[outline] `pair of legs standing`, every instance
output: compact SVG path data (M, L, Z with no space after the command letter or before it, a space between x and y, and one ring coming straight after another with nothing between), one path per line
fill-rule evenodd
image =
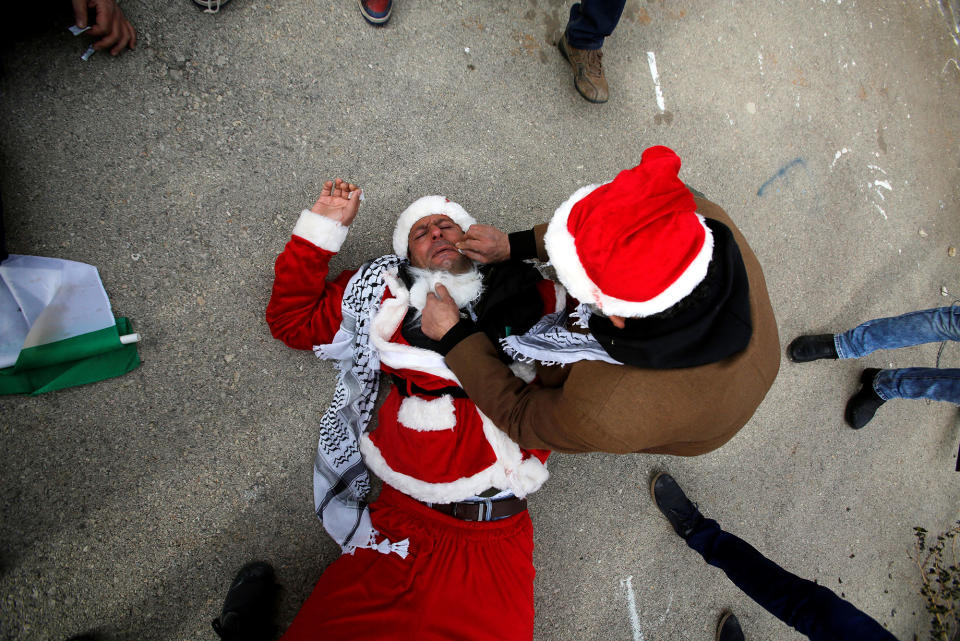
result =
M834 344L838 358L845 359L859 358L880 349L892 349L939 341L960 341L960 306L951 306L912 312L898 316L871 320L843 333L834 336ZM928 399L960 403L960 369L947 369L923 367L904 368L880 370L873 382L873 388L879 397L885 401L894 398Z
M960 305L912 312L898 316L870 320L842 333L800 336L791 343L788 349L791 359L798 363L820 359L859 358L880 349L891 349L947 340L960 341ZM892 369L866 369L861 379L863 387L848 403L846 418L853 428L861 428L867 423L882 403L894 398L918 399L923 398L960 404L960 369L912 367Z

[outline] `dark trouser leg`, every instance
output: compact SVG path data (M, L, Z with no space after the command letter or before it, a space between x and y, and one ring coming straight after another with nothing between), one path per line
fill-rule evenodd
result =
M743 540L722 530L714 519L706 519L702 527L687 538L688 545L702 555L708 564L720 568L737 587L776 617L814 641L841 641L850 639L895 641L895 637L874 620L828 589L788 572L765 557Z
M567 41L573 48L588 50L601 49L605 38L612 34L620 19L626 0L583 0L571 6L569 20L566 30Z

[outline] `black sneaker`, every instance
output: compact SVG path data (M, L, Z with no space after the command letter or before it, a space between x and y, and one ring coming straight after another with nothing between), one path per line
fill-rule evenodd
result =
M690 501L670 474L660 472L653 477L650 487L652 499L670 523L677 534L685 539L702 526L704 518L695 504Z
M863 427L872 419L879 408L885 401L876 394L873 387L874 380L881 370L874 368L866 368L861 375L861 389L848 401L845 412L845 420L853 429L859 429Z
M275 603L278 588L272 566L264 562L251 562L241 568L232 583L226 596L220 616L212 621L213 630L225 641L267 641L275 635L274 615Z
M716 641L746 641L738 620L732 612L727 611L722 614L717 626L716 637Z
M798 363L824 359L838 359L833 334L821 334L819 335L806 335L800 336L793 340L788 347L788 354L791 360Z

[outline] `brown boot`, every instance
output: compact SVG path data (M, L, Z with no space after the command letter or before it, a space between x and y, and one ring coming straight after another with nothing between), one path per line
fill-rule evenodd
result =
M601 50L583 50L574 48L568 44L565 32L558 42L558 47L565 58L573 66L575 87L584 98L593 103L605 103L609 97L609 89L603 73Z

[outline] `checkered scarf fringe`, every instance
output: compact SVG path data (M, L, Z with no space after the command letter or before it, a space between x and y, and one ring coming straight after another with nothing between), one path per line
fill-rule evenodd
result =
M313 472L315 511L327 531L346 553L350 553L358 547L376 549L383 553L395 552L406 558L408 542L391 543L387 541L375 542L378 534L372 525L366 500L371 489L369 475L359 450L359 440L369 424L376 402L380 379L379 356L369 340L372 322L379 308L386 287L385 274L395 273L404 260L394 255L386 255L363 265L349 282L342 301L342 323L330 345L315 346L314 351L318 357L334 361L340 373L333 399L320 420L320 432Z

